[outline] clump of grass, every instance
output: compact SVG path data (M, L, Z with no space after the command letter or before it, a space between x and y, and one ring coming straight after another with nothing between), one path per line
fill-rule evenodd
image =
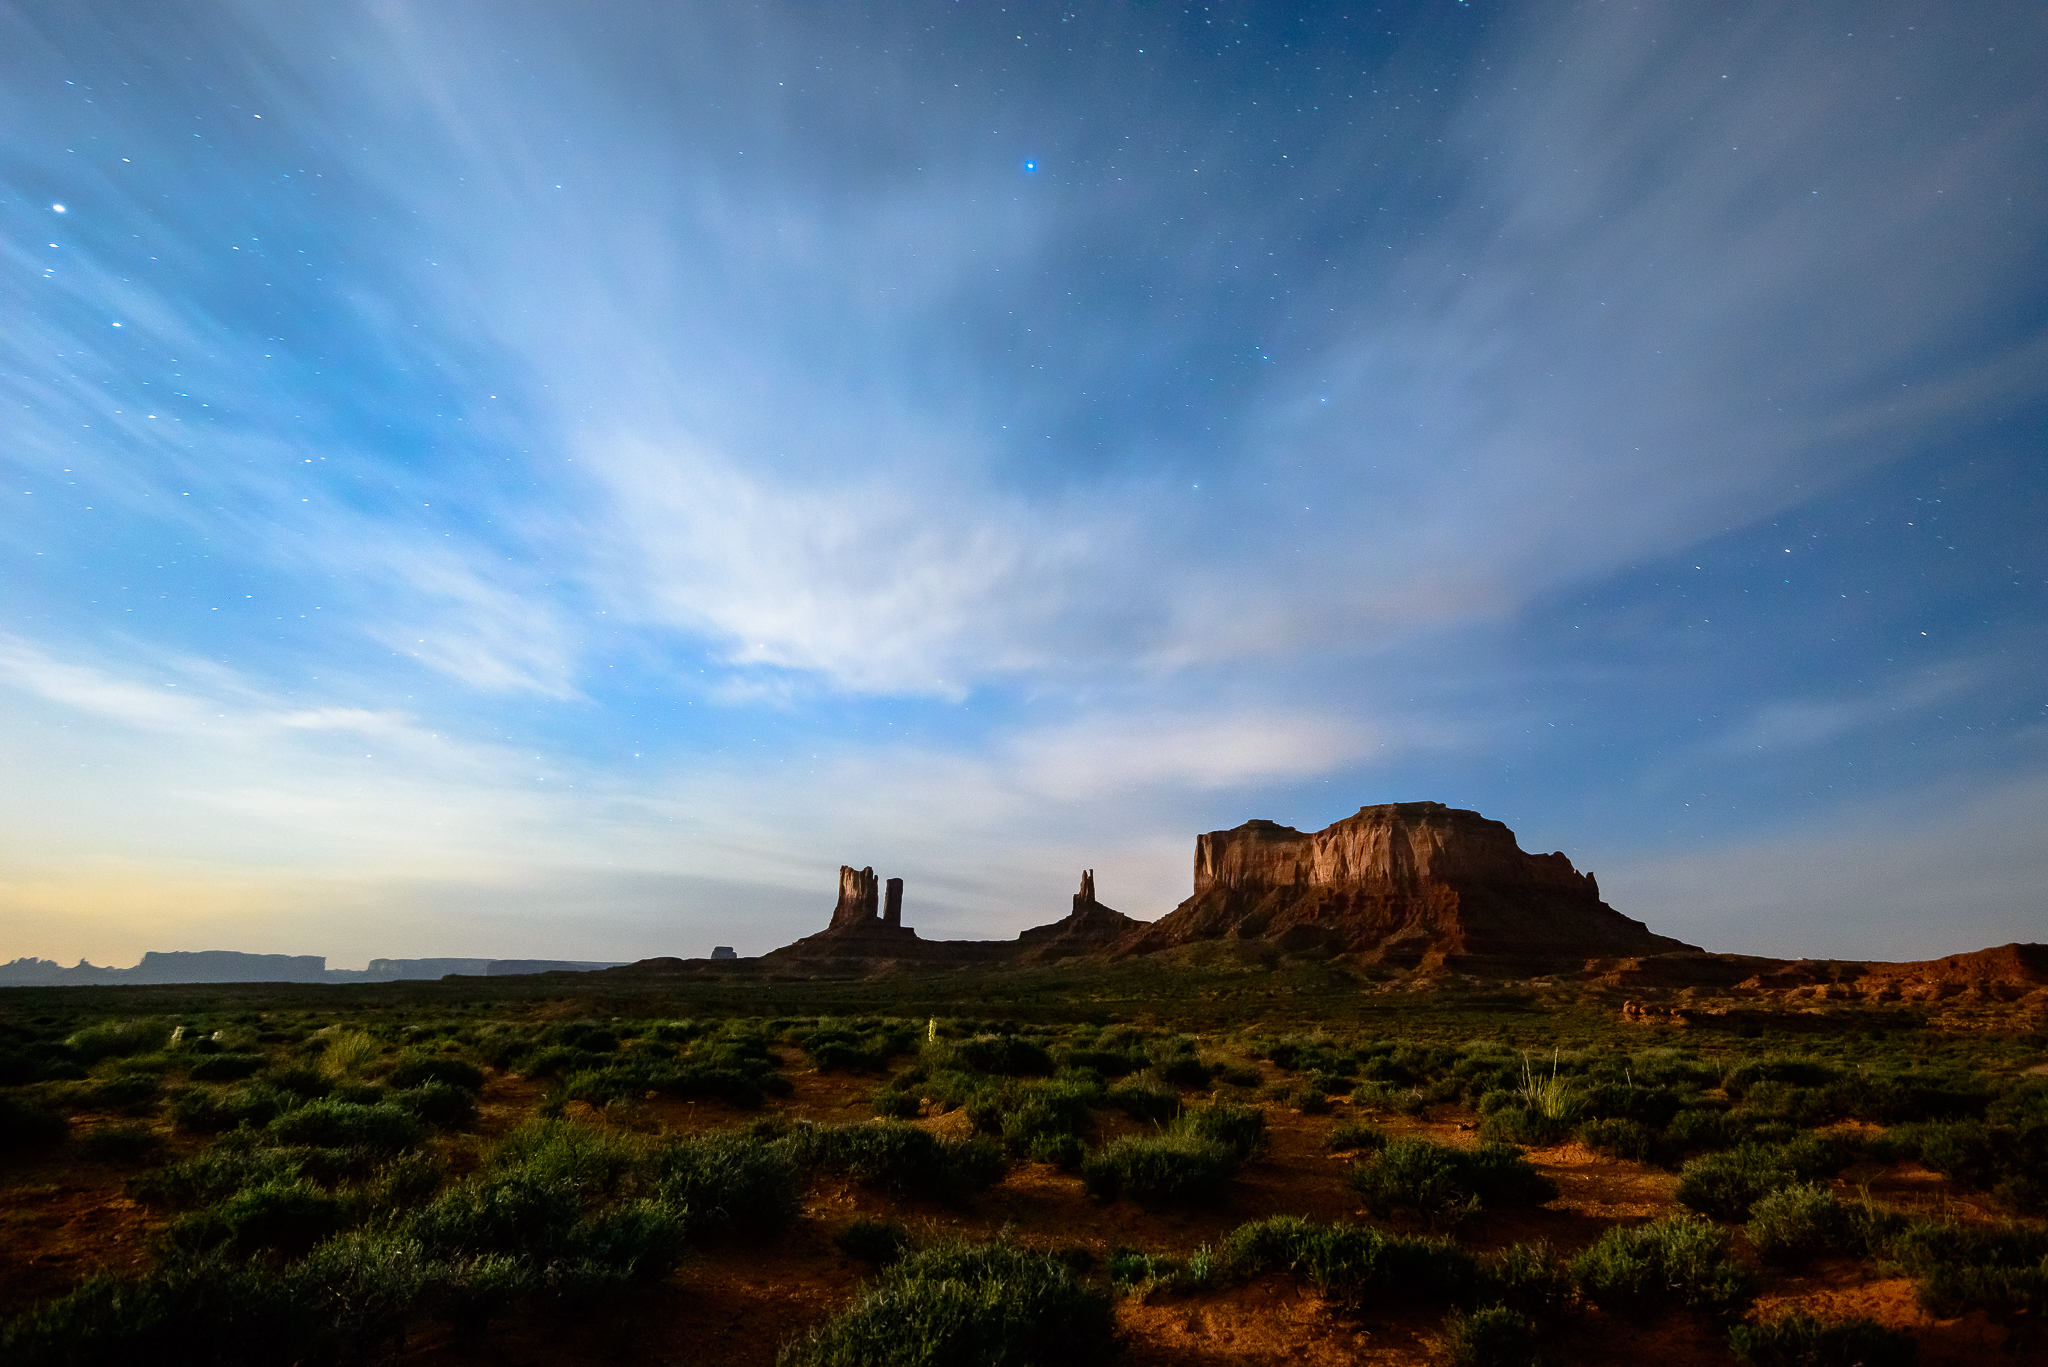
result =
M478 1106L473 1092L447 1083L430 1081L416 1087L390 1092L388 1101L423 1122L445 1129L461 1126L475 1117Z
M1454 1310L1447 1316L1436 1340L1454 1367L1534 1367L1542 1362L1539 1329L1526 1316L1505 1306L1494 1306L1465 1313Z
M1865 1318L1829 1322L1794 1309L1766 1321L1740 1323L1730 1328L1729 1348L1737 1359L1754 1367L1912 1367L1917 1361L1917 1348L1912 1338Z
M658 1157L659 1189L664 1199L688 1212L692 1232L765 1234L780 1230L794 1218L802 1206L795 1166L785 1148L772 1141L738 1132L689 1137L670 1146Z
M907 1255L912 1240L907 1227L899 1220L856 1216L839 1227L832 1236L834 1245L850 1258L878 1267L886 1267Z
M369 1105L323 1098L278 1116L265 1128L272 1137L284 1144L393 1151L413 1147L425 1136L420 1121L399 1105L387 1102Z
M220 1053L199 1058L191 1065L190 1076L196 1082L233 1082L247 1078L263 1068L266 1062L265 1056L259 1053Z
M274 1250L298 1256L339 1230L351 1216L351 1204L326 1192L311 1182L299 1179L276 1181L241 1190L216 1205L178 1217L165 1234L171 1246L187 1254L216 1250L245 1255L258 1250Z
M1353 1307L1395 1297L1457 1301L1469 1295L1481 1276L1479 1261L1452 1240L1388 1234L1374 1228L1343 1223L1324 1224L1299 1217L1276 1216L1236 1227L1217 1250L1221 1266L1233 1276L1246 1277L1269 1271L1284 1271L1305 1279L1326 1297Z
M1334 1125L1325 1137L1323 1147L1330 1152L1345 1152L1356 1151L1377 1152L1384 1149L1389 1141L1387 1135L1381 1129L1350 1120L1343 1120Z
M1640 1163L1650 1161L1657 1149L1657 1137L1646 1125L1634 1119L1616 1117L1596 1119L1582 1124L1578 1131L1579 1140L1595 1152Z
M1791 1263L1848 1245L1853 1235L1850 1213L1828 1188L1815 1184L1793 1184L1767 1193L1752 1204L1746 1231L1759 1256L1769 1262Z
M331 1077L339 1078L360 1076L381 1058L383 1047L375 1037L362 1030L345 1030L326 1037L325 1046L318 1055L321 1070Z
M1265 1143L1265 1115L1259 1108L1220 1101L1183 1112L1165 1133L1151 1136L1124 1136L1090 1155L1080 1164L1084 1188L1097 1199L1114 1200L1125 1195L1143 1204L1171 1204L1215 1199L1243 1163Z
M784 1141L792 1158L801 1165L818 1166L842 1172L863 1185L882 1190L948 1199L964 1195L999 1181L1008 1166L1001 1146L987 1137L941 1138L915 1126L891 1120L852 1125L799 1127Z
M1556 1197L1556 1185L1536 1170L1517 1147L1490 1143L1471 1149L1456 1148L1420 1138L1390 1141L1375 1157L1352 1167L1347 1178L1367 1209L1379 1213L1408 1213L1433 1222L1454 1222L1487 1207L1538 1206Z
M64 1041L74 1056L87 1065L105 1058L149 1053L165 1048L170 1038L170 1029L161 1022L152 1020L106 1021L77 1031Z
M414 1052L402 1056L386 1080L393 1088L410 1089L429 1084L439 1084L475 1093L482 1089L485 1079L482 1070L463 1059L446 1055L434 1055Z
M1105 1104L1138 1120L1156 1124L1165 1124L1177 1116L1182 1108L1181 1096L1177 1090L1156 1082L1135 1081L1110 1088L1105 1095Z
M1753 1204L1770 1191L1833 1174L1846 1164L1847 1155L1839 1145L1819 1135L1807 1135L1783 1144L1743 1143L1734 1149L1693 1160L1684 1166L1676 1193L1679 1202L1705 1215L1724 1220L1746 1220Z
M1634 1227L1613 1226L1571 1260L1568 1270L1579 1293L1607 1310L1646 1311L1674 1305L1725 1312L1747 1302L1752 1290L1748 1273L1728 1256L1728 1235L1710 1222L1682 1215Z
M848 1309L787 1347L778 1360L780 1367L871 1367L885 1363L1002 1364L1006 1367L1079 1367L1108 1361L1116 1349L1110 1296L1086 1283L1058 1259L1003 1243L980 1245L945 1245L905 1257L885 1269Z

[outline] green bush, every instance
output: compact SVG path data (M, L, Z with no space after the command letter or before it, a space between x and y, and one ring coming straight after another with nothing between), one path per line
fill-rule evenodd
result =
M1247 1160L1263 1148L1266 1141L1266 1118L1262 1109L1229 1101L1219 1100L1206 1105L1185 1110L1174 1123L1174 1133L1222 1144L1233 1152L1239 1161Z
M153 1052L165 1048L170 1040L170 1029L160 1022L148 1020L132 1020L97 1024L75 1032L66 1042L74 1056L83 1063L90 1064L101 1059Z
M433 1083L459 1088L474 1093L482 1090L485 1080L482 1070L461 1058L410 1052L400 1058L387 1080L393 1088L410 1089Z
M216 1133L243 1125L262 1126L298 1103L299 1097L278 1090L259 1080L252 1081L217 1092L203 1087L188 1087L171 1098L170 1111L176 1128L199 1133Z
M388 1102L366 1105L323 1098L281 1115L269 1122L266 1132L283 1144L344 1148L350 1147L389 1151L413 1147L425 1137L422 1123L400 1106Z
M1808 1135L1784 1144L1743 1143L1734 1149L1693 1160L1684 1166L1676 1194L1677 1201L1706 1215L1725 1220L1744 1220L1757 1200L1773 1190L1830 1175L1846 1164L1847 1155L1838 1144L1821 1137Z
M293 1288L254 1266L223 1256L178 1259L141 1278L95 1273L65 1295L39 1305L0 1328L0 1358L14 1367L94 1367L108 1363L147 1362L172 1367L207 1367L221 1363L291 1363L316 1345L310 1308L292 1294Z
M1437 1340L1455 1367L1533 1367L1541 1362L1538 1328L1525 1316L1504 1306L1493 1306L1465 1314L1455 1310L1446 1318Z
M190 1077L195 1082L232 1082L248 1078L265 1066L266 1060L262 1054L242 1053L220 1053L197 1059L191 1066Z
M1717 1226L1697 1218L1678 1216L1635 1227L1613 1226L1571 1260L1568 1269L1578 1292L1604 1309L1619 1311L1653 1311L1673 1304L1724 1312L1747 1302L1751 1292L1748 1273L1728 1256L1728 1236Z
M1080 1168L1084 1187L1091 1196L1105 1201L1127 1196L1143 1204L1163 1204L1216 1199L1241 1164L1230 1145L1185 1134L1171 1133L1157 1136L1124 1136L1086 1156Z
M239 1191L216 1205L178 1217L166 1232L170 1245L188 1254L217 1250L244 1255L259 1250L273 1250L299 1256L340 1229L350 1216L350 1204L303 1180L281 1180Z
M1192 1054L1170 1056L1158 1063L1153 1070L1161 1081L1176 1088L1202 1090L1209 1087L1214 1071L1198 1057Z
M124 1072L95 1084L90 1093L90 1104L105 1110L136 1113L152 1108L160 1093L160 1083L157 1077L144 1072Z
M899 1193L948 1199L965 1195L999 1181L1008 1167L1001 1146L983 1135L943 1139L915 1126L893 1121L839 1126L806 1126L794 1131L784 1143L797 1163L840 1171L862 1185Z
M833 1234L833 1243L841 1252L854 1259L878 1267L884 1267L894 1263L907 1254L911 1241L908 1229L898 1220L856 1216L839 1227Z
M934 1069L959 1068L977 1072L1013 1076L1048 1075L1056 1071L1053 1057L1043 1044L1025 1037L1008 1034L986 1034L963 1040L942 1042L925 1050L927 1060Z
M1917 1347L1910 1337L1863 1318L1827 1323L1795 1309L1765 1321L1736 1324L1729 1333L1729 1347L1737 1360L1758 1367L1912 1367L1917 1360Z
M1108 1361L1115 1351L1113 1315L1109 1295L1087 1284L1057 1259L1004 1244L943 1246L905 1257L884 1270L849 1309L790 1345L779 1358L780 1367L892 1367L899 1363L923 1367L1079 1367Z
M471 1091L448 1083L430 1081L414 1087L389 1093L389 1103L402 1109L419 1120L441 1128L454 1128L467 1123L475 1117L477 1110L476 1096Z
M2015 1225L1995 1229L1971 1228L1944 1221L1913 1220L1887 1232L1884 1251L1918 1278L1920 1301L1933 1313L1947 1318L1980 1308L2000 1318L2017 1314L2048 1315L2048 1229Z
M65 1116L53 1114L25 1098L11 1095L0 1095L0 1150L50 1147L62 1142L70 1126Z
M1389 1141L1387 1135L1382 1130L1350 1120L1337 1122L1325 1137L1323 1148L1333 1152L1361 1151L1376 1152L1384 1149Z
M664 1150L658 1159L659 1191L664 1199L687 1212L691 1232L769 1234L782 1230L802 1209L795 1166L785 1149L772 1141L740 1133L721 1133L683 1139Z
M1639 1163L1650 1161L1657 1148L1657 1136L1641 1122L1626 1118L1603 1118L1584 1123L1579 1127L1578 1134L1580 1141L1595 1152Z
M1108 1090L1104 1097L1105 1104L1138 1120L1163 1125L1177 1116L1182 1108L1182 1100L1177 1090L1157 1083L1138 1081L1119 1085Z
M1329 1299L1356 1308L1376 1301L1413 1300L1459 1301L1469 1295L1481 1276L1480 1265L1472 1255L1447 1238L1426 1239L1385 1233L1374 1228L1343 1223L1325 1224L1294 1216L1276 1216L1239 1226L1223 1240L1217 1255L1224 1269L1236 1278L1272 1271L1282 1271L1303 1278Z
M1770 1191L1752 1203L1746 1231L1759 1256L1769 1262L1790 1263L1847 1246L1853 1237L1850 1213L1826 1187L1815 1184L1795 1184Z
M1406 1212L1434 1222L1456 1221L1487 1207L1537 1206L1555 1198L1558 1189L1513 1146L1486 1143L1474 1149L1457 1148L1422 1139L1406 1139L1389 1142L1375 1157L1354 1166L1346 1176L1368 1210L1378 1213Z

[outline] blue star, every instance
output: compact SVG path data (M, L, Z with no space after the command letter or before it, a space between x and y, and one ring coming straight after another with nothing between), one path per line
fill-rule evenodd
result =
M1022 169L1028 173L1034 173L1038 168L1038 163L1034 160L1025 160L1022 165Z

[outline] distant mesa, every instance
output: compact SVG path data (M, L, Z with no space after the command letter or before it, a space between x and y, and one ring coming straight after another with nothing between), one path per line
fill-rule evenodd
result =
M1116 944L1119 955L1152 953L1204 940L1264 941L1287 951L1341 952L1397 966L1438 966L1447 961L1525 965L1696 950L1693 946L1657 934L1602 902L1593 874L1577 872L1564 853L1528 855L1505 824L1433 801L1370 805L1320 831L1305 833L1263 819L1197 837L1193 894L1171 913Z
M715 946L710 955L711 960L722 961L737 960L739 956L734 948L730 946Z
M51 960L24 958L0 965L0 986L78 986L139 984L325 983L336 984L438 979L452 974L498 977L559 971L584 972L618 966L616 961L516 960L478 958L372 959L364 970L329 969L324 957L216 951L148 951L134 968L97 967L83 960L69 969Z

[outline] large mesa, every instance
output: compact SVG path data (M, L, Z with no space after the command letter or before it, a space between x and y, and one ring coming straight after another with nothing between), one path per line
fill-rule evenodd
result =
M1602 902L1592 873L1578 873L1564 853L1528 854L1505 824L1433 801L1372 805L1322 830L1306 833L1263 819L1197 837L1193 894L1166 917L1121 939L1116 952L1141 955L1203 940L1266 941L1288 950L1322 949L1392 964L1416 965L1451 960L1539 965L1595 956L1660 954L1694 948L1651 931Z

